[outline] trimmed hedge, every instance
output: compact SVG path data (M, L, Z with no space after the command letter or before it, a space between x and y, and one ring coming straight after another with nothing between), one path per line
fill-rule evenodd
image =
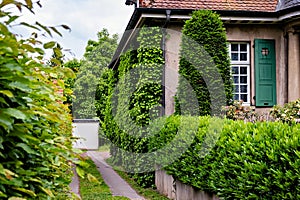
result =
M203 141L209 131L208 127L211 122L215 121L215 118L204 117L200 117L199 124L199 130L194 142L186 153L183 154L177 161L165 168L168 173L184 183L205 191L217 194L222 199L300 199L300 125L290 126L286 124L278 122L245 123L241 121L224 120L223 127L218 140L210 153L204 157L200 154ZM175 133L171 131L163 137L169 137Z

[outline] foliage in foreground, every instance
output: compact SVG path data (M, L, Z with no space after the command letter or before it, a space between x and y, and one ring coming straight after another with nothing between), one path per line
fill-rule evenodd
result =
M33 10L33 4L31 0L26 0L25 4L20 1L3 1L0 5L1 20L0 25L0 116L0 198L7 199L31 199L70 198L69 189L69 185L72 176L71 163L75 155L72 151L71 118L67 106L63 104L65 98L58 92L65 88L62 79L69 77L73 77L73 73L66 68L62 68L57 59L50 60L59 64L53 67L43 65L44 49L52 49L58 55L62 55L58 44L54 41L43 43L38 40L39 33L52 36L52 33L62 34L54 27L47 27L37 22L33 25L23 22L19 24L38 32L33 32L29 38L23 38L19 39L8 29L19 17L9 12L9 7L16 6L19 10L26 9ZM63 29L69 27L62 25Z

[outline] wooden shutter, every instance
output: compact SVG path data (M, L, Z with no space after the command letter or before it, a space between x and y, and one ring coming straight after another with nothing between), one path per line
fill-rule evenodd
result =
M265 107L272 106L276 104L276 61L275 42L274 40L256 39L255 40L255 93L255 98L256 106L261 106Z

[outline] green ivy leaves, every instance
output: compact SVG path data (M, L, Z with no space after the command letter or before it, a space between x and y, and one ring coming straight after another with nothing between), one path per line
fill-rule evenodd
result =
M225 93L226 99L225 103L229 103L233 96L233 85L231 79L230 63L227 45L226 33L221 19L216 13L208 10L193 11L192 18L186 21L182 31L183 35L182 40L180 56L181 55L179 71L180 76L178 90L178 96L182 96L187 97L189 94L188 85L184 82L187 80L195 92L197 96L198 103L192 102L186 102L183 100L177 99L176 104L176 113L181 113L180 108L180 104L184 105L188 103L189 107L195 105L199 105L199 109L200 115L204 115L217 114L212 112L212 110L220 110L223 102L213 101L213 98L218 99L223 99L222 95L218 92L221 86L225 87L221 93ZM221 75L222 81L219 81L216 77L216 71ZM200 71L196 69L201 69L201 73Z

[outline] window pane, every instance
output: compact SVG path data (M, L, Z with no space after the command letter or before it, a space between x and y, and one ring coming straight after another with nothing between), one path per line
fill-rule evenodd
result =
M238 51L238 44L231 44L231 51Z
M240 100L239 97L239 95L237 94L234 95L234 100Z
M239 77L237 76L233 76L234 83L237 84L239 83Z
M247 61L247 53L241 53L240 56L240 60L243 61Z
M232 69L232 74L239 74L239 67L233 66Z
M243 93L247 93L248 89L247 91L247 85L241 85L240 88L240 92Z
M240 44L240 51L247 51L247 44Z
M240 60L238 58L238 53L231 53L231 60L236 61Z
M235 85L235 93L239 93L239 85Z
M240 67L240 74L246 74L247 76L247 67Z
M240 83L247 84L247 76L241 76L240 79Z
M248 97L247 99L248 95L246 94L241 94L240 97L241 95L241 100L245 101L243 102L248 102Z

